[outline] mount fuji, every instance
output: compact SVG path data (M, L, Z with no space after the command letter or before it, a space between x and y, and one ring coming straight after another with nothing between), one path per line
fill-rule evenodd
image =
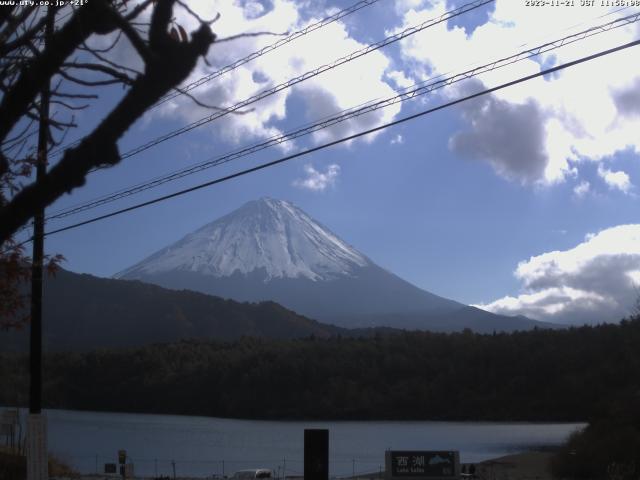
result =
M307 317L348 328L384 326L388 327L452 331L468 328L482 332L499 330L508 331L553 326L523 317L508 317L497 315L444 298L418 288L379 266L294 205L286 201L264 198L248 203L227 215L201 228L116 275L118 279L139 280L172 289L187 289L240 301L274 301Z

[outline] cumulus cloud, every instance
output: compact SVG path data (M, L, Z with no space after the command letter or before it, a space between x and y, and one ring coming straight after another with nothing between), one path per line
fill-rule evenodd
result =
M519 263L514 275L522 282L522 293L517 296L509 296L477 306L492 312L511 315L519 314L546 321L578 324L616 321L630 314L638 293L638 283L640 279L640 224L632 224L613 227L585 237L584 241L572 249L545 253Z
M259 17L264 14L265 8L260 2L250 1L245 4L244 8L245 12L245 17L249 19L254 19Z
M640 153L640 99L638 92L640 73L630 66L640 63L640 50L630 49L612 55L495 92L491 99L460 110L464 121L463 132L453 135L452 146L456 152L485 160L503 177L526 184L551 185L579 175L581 164L588 161L598 162L620 151L630 149ZM489 13L489 20L476 28L469 35L462 27L439 24L401 42L400 47L405 62L421 66L432 76L464 71L473 65L480 65L529 48L605 22L607 18L595 18L612 9L573 9L549 15L546 9L525 8L521 2L500 1L495 3L495 9ZM636 25L613 30L483 75L475 79L488 89L519 77L541 72L542 68L567 62L635 39L637 35ZM442 14L448 9L446 0L437 0L406 11L398 31ZM458 98L467 86L462 83L455 87L442 90L440 94L448 98ZM526 140L527 149L522 151L535 165L524 166L520 159L521 150L505 143L515 144ZM506 134L488 130L486 123L506 128L515 135L511 141ZM544 25L545 36L541 37L540 25ZM525 117L526 110L534 116L530 119ZM480 147L477 152L471 148Z
M535 183L544 173L547 161L547 156L544 146L543 114L537 103L531 100L523 104L513 104L492 96L484 96L463 103L461 108L463 117L468 125L468 130L457 133L450 138L449 145L451 150L466 157L478 158L489 162L498 174L510 180L516 180L522 183ZM476 82L476 91L481 89L480 82Z
M391 139L390 143L391 145L402 144L404 143L404 139L402 135L401 134L397 134Z
M406 89L413 86L414 82L407 77L403 71L399 70L394 70L386 73L386 76L391 79L398 89Z
M624 193L630 193L632 186L629 176L626 172L622 171L614 171L607 169L601 165L599 165L598 170L598 174L604 181L610 189L616 189Z
M590 190L590 183L587 181L581 181L578 185L574 187L573 191L575 196L578 198L582 198L586 196L589 192Z
M640 76L629 86L625 88L621 88L613 92L613 98L618 111L622 114L628 116L640 116Z
M393 95L393 90L384 74L391 63L382 51L374 51L354 61L293 86L251 105L251 111L243 115L227 115L205 127L218 138L231 143L238 143L253 139L266 138L284 133L275 125L289 116L288 100L295 96L307 120L313 121L378 97ZM228 107L362 48L364 44L351 37L345 25L340 22L334 22L281 47L195 89L192 93L207 104ZM225 0L198 2L190 0L191 7L206 19L220 12L222 20L216 23L216 34L222 38L245 32L293 32L319 20L328 13L318 10L315 16L309 17L311 8L308 3L289 0L273 0L271 8L267 10L262 3L254 1L232 2ZM221 67L277 41L273 36L245 37L231 42L212 46L208 59L215 67L209 67L203 62L197 66L187 82L195 80ZM355 118L313 135L313 140L318 143L344 136L390 121L400 110L399 106L392 107ZM165 105L159 114L191 122L210 115L211 111L195 106L187 99L181 96ZM184 14L178 21L195 29L194 20ZM363 141L372 141L375 135L364 137Z
M395 0L395 6L396 12L400 14L406 11L411 9L415 9L421 6L425 2L422 0Z
M316 169L308 163L304 168L306 174L305 178L294 180L293 185L300 188L319 192L323 191L327 188L334 185L340 172L340 167L336 164L329 165L324 173Z

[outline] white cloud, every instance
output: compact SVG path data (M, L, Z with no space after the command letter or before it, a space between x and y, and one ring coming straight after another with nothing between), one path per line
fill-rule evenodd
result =
M613 93L614 101L619 112L628 116L636 116L640 115L640 77L627 86L616 90Z
M304 168L306 175L306 177L302 179L298 179L293 182L293 185L297 187L314 191L324 191L326 188L334 185L340 172L340 167L336 164L329 165L324 173L317 170L311 165L307 164Z
M236 144L284 133L273 123L288 118L287 100L293 96L300 101L306 120L313 121L376 98L391 96L393 92L384 75L391 62L382 51L374 51L356 60L291 87L251 105L252 111L244 115L228 115L204 127L220 139ZM299 38L193 90L193 94L207 104L228 107L309 71L332 62L365 46L351 37L343 22L334 22ZM292 32L318 21L327 12L319 12L317 17L307 19L305 9L314 7L307 3L290 0L273 0L273 8L267 11L258 2L246 2L244 7L238 2L223 0L204 2L190 0L191 7L205 18L212 17L219 11L222 17L213 27L220 39L243 32L265 31L274 32ZM195 80L221 67L275 42L278 37L261 36L247 38L212 46L208 57L214 68L200 63L187 82ZM317 143L333 140L392 120L401 108L397 105L361 116L313 134L313 140ZM195 106L187 98L179 97L164 107L162 114L191 122L210 115L211 111ZM183 14L177 21L195 28L194 20ZM366 142L371 142L375 134L362 138Z
M615 171L615 172L605 168L601 165L599 165L598 170L598 174L604 181L610 189L615 189L619 190L624 193L629 193L632 187L630 180L629 175L623 171Z
M394 70L386 73L386 76L391 79L398 89L406 89L413 86L414 82L407 77L403 71L399 70Z
M424 0L395 0L395 9L398 14L401 14L411 9L415 9L419 8L423 3L424 5Z
M620 320L630 314L638 292L637 288L640 277L640 224L615 226L586 236L584 242L569 250L548 252L519 263L514 275L522 282L522 293L516 297L509 296L478 306L492 312L511 315L520 314L547 321L563 323L594 323Z
M584 161L599 161L622 150L630 149L640 153L640 99L637 87L640 83L640 74L632 66L640 63L640 49L633 48L558 72L549 78L539 78L498 91L472 107L462 106L460 110L465 121L462 133L452 136L453 148L460 147L465 155L485 159L502 176L525 184L551 185L576 175ZM595 18L612 9L598 8L565 9L550 15L547 9L525 8L521 2L499 1L487 22L477 27L470 36L460 27L449 28L443 23L412 36L399 44L406 63L421 65L433 75L464 71L475 65L480 65L529 48L605 22L615 17ZM540 72L543 67L562 63L633 40L638 35L636 24L594 36L540 56L537 60L528 59L483 75L474 81L490 88L522 76ZM439 0L405 13L402 25L397 31L438 16L447 10L446 1ZM459 97L469 86L461 83L440 93L449 98ZM491 130L486 123L510 129L516 140L509 140L505 133ZM526 150L522 151L514 145L529 136ZM521 153L536 165L524 165ZM523 112L528 108L534 116L528 119ZM481 151L473 151L474 146L481 147Z
M402 144L404 143L404 139L402 135L401 134L397 134L391 139L390 144L393 145L398 144Z
M578 198L582 198L586 196L589 192L590 190L590 183L587 181L581 181L578 185L574 187L573 191L575 196Z
M261 3L253 1L245 3L245 17L249 19L253 19L259 17L264 13L265 9Z
M493 96L485 96L462 103L462 116L469 124L469 129L455 134L450 139L449 145L451 150L466 157L478 158L489 162L498 174L510 180L516 180L522 183L535 183L543 175L546 161L546 153L543 142L544 138L543 115L537 103L531 100L522 104L513 104ZM479 81L467 84L468 92L463 89L465 95L482 89Z

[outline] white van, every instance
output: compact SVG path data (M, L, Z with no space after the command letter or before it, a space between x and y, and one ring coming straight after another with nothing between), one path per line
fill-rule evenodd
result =
M269 480L273 478L273 472L269 469L254 469L242 470L235 472L231 479L234 480L254 480L258 479L263 480Z

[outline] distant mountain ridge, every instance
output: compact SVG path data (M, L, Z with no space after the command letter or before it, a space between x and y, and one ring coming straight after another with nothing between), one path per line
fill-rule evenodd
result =
M145 283L102 278L60 270L56 275L45 279L43 306L43 344L47 351L84 351L99 348L137 347L157 343L170 343L182 340L235 340L245 336L280 339L289 339L313 336L323 338L348 333L343 329L323 324L301 316L273 302L254 304L241 303L190 291L176 291ZM0 332L0 351L25 351L28 347L28 328L17 332Z
M119 273L114 277L152 283L171 289L187 289L241 301L274 301L304 316L346 328L383 327L453 331L468 328L479 332L524 330L535 327L548 328L552 325L520 317L507 317L476 309L420 289L379 266L293 204L280 200L263 198L245 204L236 210L208 224ZM448 317L452 328L446 327Z

